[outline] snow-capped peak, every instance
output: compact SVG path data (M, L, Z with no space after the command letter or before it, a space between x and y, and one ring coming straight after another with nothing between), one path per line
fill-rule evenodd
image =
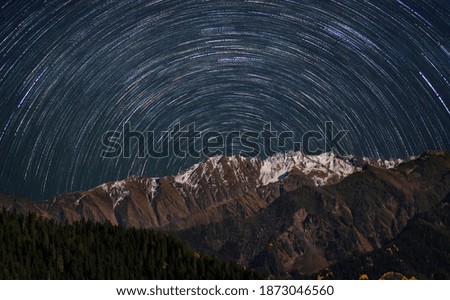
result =
M175 181L176 182L180 184L189 184L189 182L193 174L200 165L200 163L196 163L198 164L195 164L191 167L184 171L183 171L174 177Z
M300 152L292 152L284 154L278 154L263 161L260 173L260 180L262 185L266 185L272 183L277 182L282 175L289 172L295 168L299 169L303 174L308 175L314 173L313 177L315 181L320 180L320 184L326 184L330 178L338 176L340 178L345 177L354 172L356 169L350 162L337 157L334 153L330 152L314 156L305 155ZM319 174L323 176L318 176Z
M173 177L176 183L189 186L196 186L200 178L209 177L215 170L220 175L221 179L225 184L227 176L231 175L232 177L245 179L242 168L247 168L250 164L256 170L257 186L263 186L280 181L280 177L286 177L294 169L310 177L317 186L336 182L361 169L363 164L367 164L385 168L393 168L404 161L400 159L394 160L375 160L362 157L358 166L356 157L352 156L343 157L331 152L324 153L319 155L306 155L301 152L291 152L287 153L278 153L273 156L263 160L259 158L247 158L235 156L226 157L222 156L217 156L209 158L202 162L195 165ZM245 165L240 166L239 163L245 163Z

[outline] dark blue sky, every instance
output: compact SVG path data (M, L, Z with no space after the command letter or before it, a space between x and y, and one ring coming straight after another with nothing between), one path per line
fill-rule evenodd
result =
M349 153L377 157L401 157L419 154L428 149L450 149L450 18L450 2L446 0L362 1L358 0L328 1L64 1L36 1L13 0L1 2L0 10L0 192L44 199L59 193L89 188L101 183L134 175L157 176L174 174L197 160L172 157L164 159L136 158L104 159L100 158L102 134L130 122L135 129L159 132L170 129L177 121L184 125L195 122L198 129L225 132L233 130L260 130L265 123L271 122L274 129L294 131L298 137L308 130L322 130L325 121L334 121L336 127L350 131L343 142Z

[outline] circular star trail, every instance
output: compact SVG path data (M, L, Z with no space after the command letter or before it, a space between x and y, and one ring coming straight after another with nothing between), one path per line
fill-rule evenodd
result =
M343 142L346 152L375 157L401 157L420 154L426 149L450 149L450 23L450 4L447 0L327 1L277 1L273 0L237 1L36 1L13 0L1 2L0 13L0 192L27 196L36 199L45 199L58 193L90 188L104 182L134 175L153 176L171 175L194 163L196 159L170 157L163 159L139 158L135 152L131 158L101 159L101 138L104 132L120 128L128 121L134 130L163 132L179 122L184 126L195 122L197 129L224 132L235 130L259 130L270 121L273 129L294 131L297 138L309 130L322 131L325 121L334 121L337 128L350 131Z

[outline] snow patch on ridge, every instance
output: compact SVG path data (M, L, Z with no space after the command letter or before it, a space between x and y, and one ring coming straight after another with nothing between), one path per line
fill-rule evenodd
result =
M325 177L312 176L317 185L325 184L333 177L338 176L339 178L343 178L355 172L356 168L349 162L337 157L335 154L330 152L321 154L316 156L309 156L299 152L290 152L292 153L278 154L263 161L263 164L260 170L260 177L261 185L266 185L277 182L279 177L295 168L297 168L306 175L319 172L323 173Z
M174 176L174 180L179 184L196 187L200 178L210 176L216 170L223 182L227 184L225 177L231 174L225 174L224 166L228 166L232 169L234 177L239 180L246 180L243 170L240 170L238 158L245 164L250 164L259 169L259 179L258 186L265 186L279 181L279 177L291 171L295 168L306 175L310 175L316 185L323 185L340 180L357 171L361 171L361 165L357 166L354 160L354 156L343 157L339 156L332 152L329 152L318 155L306 155L301 152L290 152L288 153L279 153L264 160L257 158L248 158L233 156L228 157L220 156L212 157L201 163L197 163L188 169ZM362 161L367 164L389 169L395 167L404 161L400 159L390 160L372 160L368 158L362 158Z
M196 164L193 165L193 166L186 170L180 173L174 177L175 181L176 182L180 184L190 184L190 180L192 177L192 176L199 166L200 164L198 163Z
M108 191L109 195L114 202L113 207L114 210L126 197L130 195L130 192L126 189L125 185L125 181L116 181L110 186L109 187Z

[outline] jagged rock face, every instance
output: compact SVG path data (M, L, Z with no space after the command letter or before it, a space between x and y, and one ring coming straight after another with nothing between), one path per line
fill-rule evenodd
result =
M278 154L266 160L256 158L230 157L215 157L208 159L173 177L155 178L134 177L121 181L104 184L88 191L60 195L49 201L45 208L53 218L62 221L74 221L83 219L98 222L106 221L128 227L183 229L198 225L218 222L230 216L244 218L248 218L266 207L284 191L291 191L303 185L324 185L337 182L359 169L348 159L338 157L331 153L315 156L306 156L300 153Z
M417 159L400 165L393 169L385 169L369 166L347 177L337 184L318 187L310 185L304 185L275 199L268 207L246 220L231 218L218 223L189 229L179 234L199 250L213 253L226 259L236 260L243 264L277 275L296 277L300 274L311 274L341 259L356 253L367 252L379 248L396 237L416 214L432 209L450 194L450 152L433 152L425 154Z
M237 157L216 157L208 159L175 176L160 178L133 177L125 180L107 183L87 191L60 195L42 204L33 204L22 199L14 200L0 196L0 206L26 213L31 212L60 221L90 220L96 222L108 222L126 227L157 228L178 231L181 236L199 250L213 253L223 258L237 261L244 265L285 276L293 276L312 273L356 252L366 252L380 247L397 236L416 214L430 209L450 194L450 152L433 151L409 161L376 161L365 158L339 157L331 153L311 157L296 153L277 155L266 160Z

